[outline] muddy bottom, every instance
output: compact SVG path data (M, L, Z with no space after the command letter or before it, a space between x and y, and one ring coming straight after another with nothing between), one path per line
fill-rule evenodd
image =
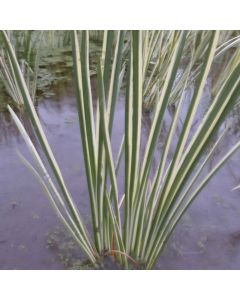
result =
M80 268L84 258L72 240L66 235L40 186L29 171L22 163L16 153L16 148L28 158L30 158L25 145L8 113L0 113L0 269L57 269ZM240 183L240 152L231 158L212 180L195 201L177 227L158 262L156 268L161 269L240 269L240 191L231 192L232 188ZM81 212L87 227L91 229L88 195L81 145L80 133L73 89L64 87L54 97L41 101L38 105L37 110L50 144L62 171L66 183ZM118 103L113 134L113 147L116 154L120 143L124 125L124 100L120 99ZM232 127L227 136L208 167L208 171L214 162L218 161L222 154L240 138L237 133L238 119L231 117ZM143 119L143 140L147 139L151 118L147 114ZM34 140L30 125L25 117L21 115L21 118ZM123 173L120 172L119 186L123 186ZM200 110L196 124L203 117ZM160 137L158 149L162 146Z

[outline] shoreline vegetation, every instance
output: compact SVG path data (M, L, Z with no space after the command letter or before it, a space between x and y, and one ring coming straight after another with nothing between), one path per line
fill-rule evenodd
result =
M44 69L45 76L49 76L48 66L43 67L43 55L46 33L38 32L19 32L20 39L12 32L1 31L2 46L0 58L2 84L11 100L7 107L32 157L31 162L19 152L19 156L23 162L43 188L54 210L91 265L96 268L104 268L104 262L107 256L124 269L152 269L177 225L195 199L221 167L240 147L239 141L225 153L207 174L204 170L228 132L228 128L223 129L222 125L228 114L238 106L240 93L240 36L238 31L156 31L75 31L52 33L49 39L54 46L61 45L67 49L61 54L69 56L63 63L63 69L57 74L65 80L64 71L73 69L73 77L81 140L91 212L91 233L87 229L80 211L70 192L46 135L35 107L39 86L44 86L41 73ZM116 105L121 93L124 103L124 130L116 159L114 153L112 139L114 118L117 113ZM192 133L196 114L203 100L204 89L210 77L212 100L203 118ZM160 156L156 163L154 159L165 116L171 113L171 119ZM142 136L142 116L145 111L151 113L151 123L148 135L141 154ZM17 111L25 111L40 147L36 147L19 117ZM119 167L124 164L123 191L119 185ZM96 110L94 106L93 85L90 79L94 75L96 79ZM185 100L185 93L190 86L193 91L188 104ZM183 109L186 109L185 119L179 118ZM57 57L53 65L58 65L62 60ZM26 49L18 54L17 47ZM172 152L173 141L175 145ZM51 58L47 64L51 64Z

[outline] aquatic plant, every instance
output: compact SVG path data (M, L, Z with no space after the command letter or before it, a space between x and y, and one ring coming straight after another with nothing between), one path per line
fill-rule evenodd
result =
M153 110L162 88L166 77L166 73L168 66L170 63L175 44L179 38L179 31L156 31L144 31L143 38L143 76L144 80L143 87L144 92L143 107L145 111L149 111ZM182 64L179 69L178 75L175 80L174 86L171 92L170 102L174 104L181 94L182 88L187 76L188 78L188 86L190 87L194 85L199 72L202 60L207 50L207 46L211 37L211 31L191 31L187 34L182 56ZM237 52L239 52L240 36L239 31L220 31L219 36L218 45L215 52L214 63L218 74L221 70L222 76L216 76L212 89L213 96L215 96L221 85L231 72L231 68L234 67L239 59ZM188 76L188 69L186 65L192 65L192 69L191 76ZM218 69L216 65L219 60Z
M38 77L41 46L42 36L42 32L34 32L35 36L33 38L33 31L20 31L15 34L14 32L8 32L8 38L14 40L17 48L22 50L21 51L18 58L19 65L24 78L28 89L31 96L32 101L35 102L36 98L37 81ZM11 98L14 102L17 108L21 108L24 106L24 102L21 91L16 78L14 69L10 58L5 48L0 48L0 78L4 85L6 91ZM6 32L3 32L3 39L5 38Z
M73 199L66 185L59 167L41 125L13 49L6 33L3 33L5 45L14 70L15 76L37 137L51 170L51 174L14 111L9 107L10 112L27 145L34 160L34 164L29 163L20 153L22 160L40 182L58 216L74 238L93 265L99 264L104 256L112 256L127 269L131 266L152 269L177 224L189 206L223 164L240 146L239 141L205 176L202 172L227 131L221 132L215 143L210 146L212 139L218 132L219 127L239 96L240 80L240 62L236 61L223 82L204 117L193 134L190 133L198 107L201 101L203 90L215 56L220 32L212 31L208 32L209 38L196 75L196 84L172 157L169 161L169 154L184 101L185 90L190 78L192 63L187 65L176 104L176 108L164 144L157 166L153 166L153 160L166 111L169 105L186 44L188 32L183 30L173 34L176 38L173 43L165 78L161 91L158 95L150 131L142 158L140 154L142 110L143 96L144 44L142 31L108 31L104 32L102 53L98 60L97 79L97 93L98 97L96 118L94 118L89 66L89 33L83 30L80 35L75 31L71 32L77 107L87 181L92 214L93 240L89 234ZM111 140L116 104L126 71L124 95L125 99L125 129L116 161L115 162ZM124 190L121 194L117 179L121 161L125 165L125 181ZM123 63L124 41L126 34L130 36L130 49L128 58Z

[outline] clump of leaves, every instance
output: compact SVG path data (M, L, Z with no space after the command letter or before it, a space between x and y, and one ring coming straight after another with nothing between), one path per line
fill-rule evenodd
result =
M157 99L149 136L146 142L143 157L140 157L142 109L144 96L143 87L144 83L143 32L139 31L115 31L104 32L102 52L98 62L97 77L97 93L98 97L96 117L94 119L92 92L90 80L89 55L89 34L84 30L80 35L75 31L71 33L76 96L79 122L92 217L93 240L87 230L80 213L67 187L38 117L7 34L3 33L5 43L22 96L37 137L51 169L51 175L20 121L9 106L9 110L27 145L34 160L34 165L21 156L22 160L41 184L58 216L92 264L98 266L106 255L111 256L125 268L140 267L150 269L154 267L156 261L177 224L189 206L223 164L240 146L240 141L199 181L199 176L227 131L221 132L215 143L209 148L209 143L216 134L226 115L237 99L240 86L240 62L237 60L222 84L204 117L193 134L190 134L199 104L202 100L202 95L216 52L220 32L212 31L208 33L209 38L204 46L204 51L196 73L194 90L177 142L172 158L169 163L168 156L178 122L184 99L184 93L190 79L192 64L187 65L179 89L179 95L173 116L157 166L153 167L153 159L157 145L158 138L162 128L164 117L170 103L188 34L187 30L173 33L174 39L172 46L171 57L165 71L166 75L160 93L156 93ZM111 140L114 116L116 112L116 103L126 70L125 109L125 128L116 162L114 161ZM121 192L117 181L119 166L122 159L125 167L124 191ZM124 42L126 33L130 39L130 49L128 58L123 64Z

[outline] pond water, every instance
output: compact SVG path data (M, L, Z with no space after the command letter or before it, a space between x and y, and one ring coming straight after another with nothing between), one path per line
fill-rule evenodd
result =
M0 269L59 269L72 268L75 261L80 261L82 257L75 245L68 237L62 228L43 191L28 169L23 165L16 152L16 148L29 159L29 155L24 143L8 113L0 113ZM197 198L181 221L178 225L156 265L156 269L240 269L240 191L230 191L233 187L240 183L240 151L229 160ZM90 228L90 212L78 121L74 92L72 86L64 86L56 92L54 96L40 101L37 108L40 119L69 189L78 206L86 224ZM207 172L215 162L239 139L237 116L228 119L232 126L213 159L207 167ZM119 147L124 126L124 99L119 99L117 106L117 112L115 116L113 134L113 148L115 155ZM143 115L143 145L148 135L151 119L150 115ZM208 101L204 101L194 123L193 132L202 117ZM25 117L20 116L31 134L31 127ZM120 190L123 185L122 167L119 176L119 182ZM158 150L161 151L163 132L159 140ZM208 87L205 91L205 98L210 99ZM167 128L171 116L164 121ZM183 108L182 117L187 112ZM34 133L30 135L35 142Z

